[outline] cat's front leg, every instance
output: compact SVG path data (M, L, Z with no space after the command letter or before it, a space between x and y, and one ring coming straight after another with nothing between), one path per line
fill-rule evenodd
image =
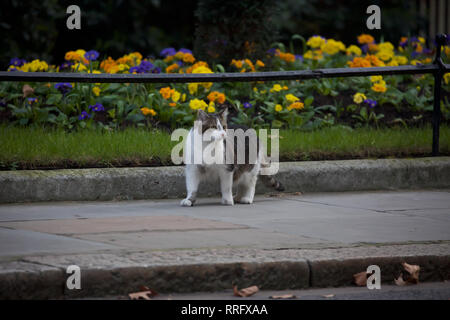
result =
M232 205L234 204L232 192L233 178L233 172L225 169L224 169L220 171L220 179L222 198L222 204L227 205Z
M187 164L186 167L185 171L186 175L186 179L187 197L181 201L180 205L183 206L193 206L196 200L198 188L201 179L199 170L198 169L196 165L191 165Z

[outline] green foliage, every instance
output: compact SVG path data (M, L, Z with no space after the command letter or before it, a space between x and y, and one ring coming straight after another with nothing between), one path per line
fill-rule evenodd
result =
M277 36L277 28L273 21L274 17L278 12L278 4L276 1L262 0L223 1L219 0L199 0L196 12L197 24L194 48L199 57L209 62L214 61L218 63L227 64L233 59L248 58L254 59L263 57L267 49Z

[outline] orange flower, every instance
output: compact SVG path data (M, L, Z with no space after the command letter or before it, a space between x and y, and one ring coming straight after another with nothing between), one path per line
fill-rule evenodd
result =
M357 37L358 42L361 44L366 44L374 42L374 38L371 35L367 34L361 34L361 35Z
M167 67L166 69L166 73L171 73L180 67L179 66L179 65L175 63L173 63L173 64Z
M193 63L195 62L195 58L192 54L188 53L185 53L182 59L184 61L182 62L189 63Z
M222 104L225 102L226 98L224 94L216 91L214 91L208 94L207 99L211 102L216 102Z
M167 100L168 99L170 98L175 91L175 90L169 87L163 87L165 88L161 88L160 91L159 91L163 98Z
M174 107L176 106L176 103L175 102L171 102L170 104L169 102L169 106Z

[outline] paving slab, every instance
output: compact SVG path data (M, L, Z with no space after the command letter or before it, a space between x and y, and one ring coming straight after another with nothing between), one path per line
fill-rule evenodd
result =
M179 216L155 216L147 217L143 216L133 217L128 216L122 217L79 219L45 220L37 221L7 222L0 223L0 227L15 229L22 229L46 233L57 234L95 234L102 233L140 231L166 231L209 230L232 229L247 228L246 226L229 223L210 220Z
M0 257L15 257L41 253L42 254L46 254L50 253L54 254L75 253L82 253L103 251L107 250L118 249L118 247L113 245L66 237L44 233L37 232L26 230L13 230L0 227Z

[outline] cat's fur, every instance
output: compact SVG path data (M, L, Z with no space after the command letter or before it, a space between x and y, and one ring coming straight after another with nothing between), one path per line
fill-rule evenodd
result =
M267 167L268 165L260 146L259 139L257 145L257 158L255 163L250 163L248 154L249 144L249 139L245 139L246 159L244 164L238 164L236 160L236 152L233 152L234 162L230 164L226 164L224 160L222 164L191 164L187 163L185 169L186 177L187 197L180 202L181 206L193 206L196 200L198 188L200 183L205 180L213 180L219 178L222 196L222 204L227 205L232 205L236 202L246 204L252 204L255 192L255 187L261 167ZM227 121L228 110L225 109L216 114L208 114L200 109L196 119L202 123L202 133L211 128L212 141L202 141L200 146L195 146L193 142L193 136L195 127L190 130L186 140L187 141L186 148L194 149L200 147L203 151L210 144L215 144L215 150L217 154L225 156L227 145L226 141L227 135L226 130L246 127L228 126ZM260 175L261 179L266 185L274 188L280 191L284 190L281 184L271 176ZM233 183L237 183L237 195L233 198L232 191ZM236 151L237 145L235 141L234 146L235 151Z

